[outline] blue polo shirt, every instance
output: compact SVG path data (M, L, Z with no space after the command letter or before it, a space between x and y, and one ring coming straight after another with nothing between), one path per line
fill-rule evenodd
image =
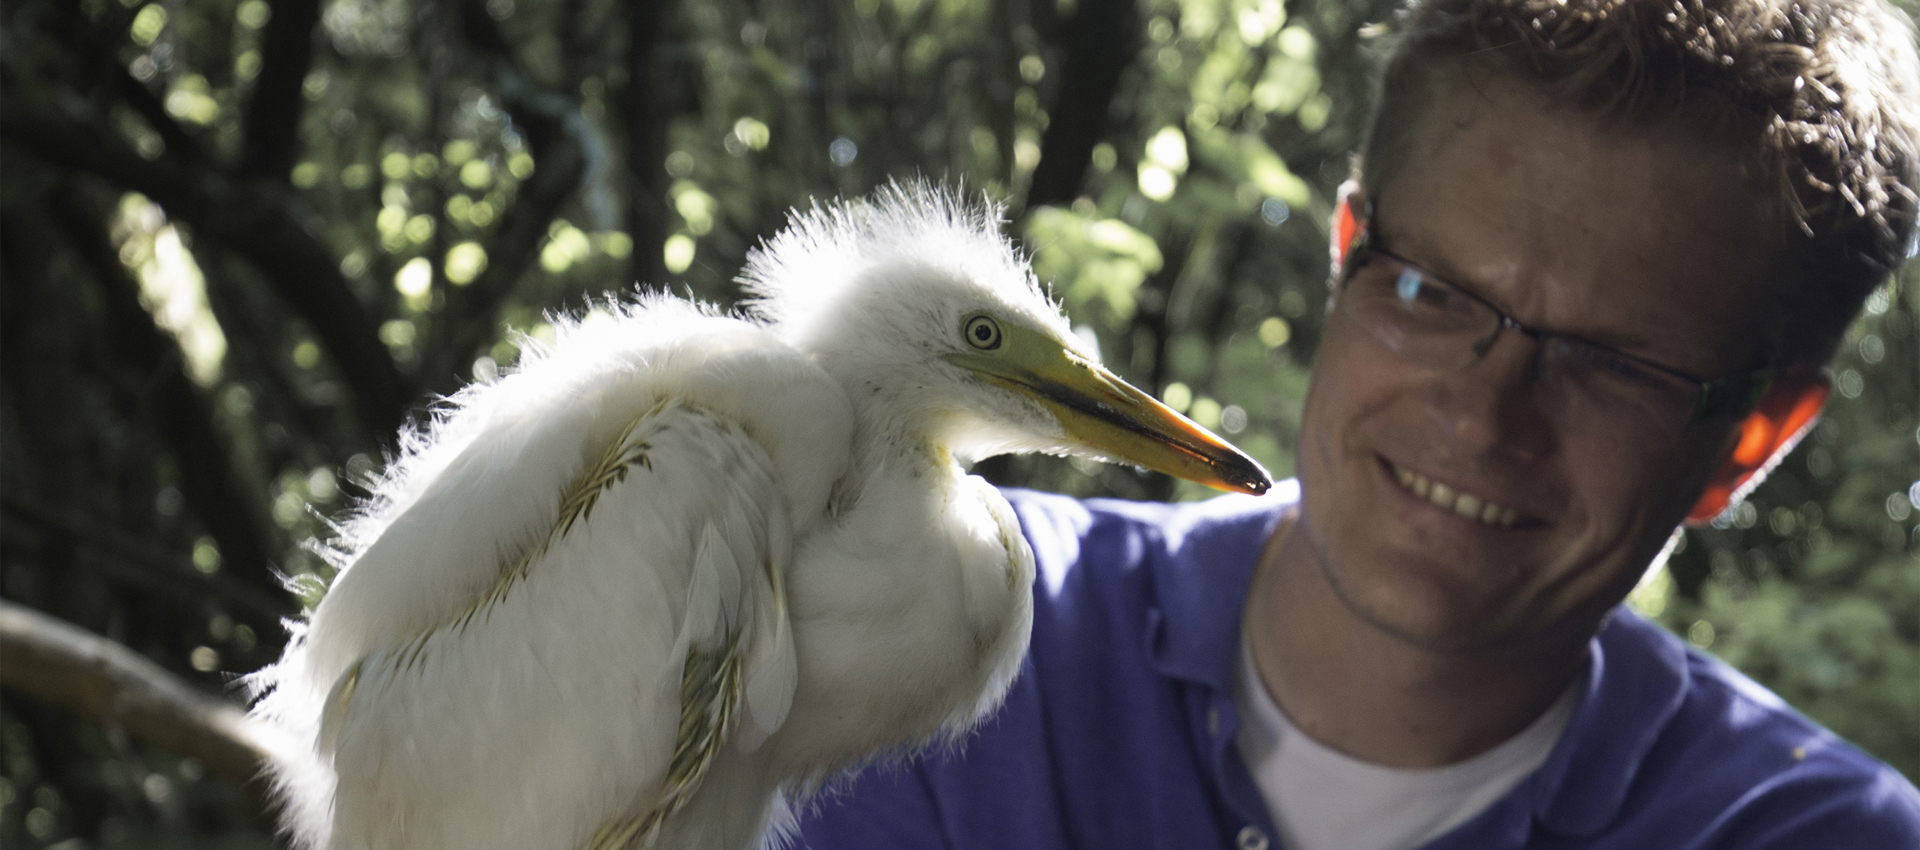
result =
M1243 601L1260 549L1284 510L1299 498L1296 482L1284 482L1263 498L1233 497L1176 505L1074 500L1044 493L1009 492L1039 567L1031 651L1001 710L962 741L905 762L883 762L826 792L804 811L798 847L831 850L862 848L1230 848L1278 850L1272 820L1233 743L1239 723L1232 690ZM1425 846L1429 850L1512 848L1920 848L1920 792L1898 773L1799 715L1759 685L1622 607L1594 639L1583 694L1566 730L1543 766L1485 811Z

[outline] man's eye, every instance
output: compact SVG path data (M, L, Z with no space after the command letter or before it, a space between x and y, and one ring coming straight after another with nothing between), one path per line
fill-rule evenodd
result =
M1437 285L1421 273L1412 269L1405 269L1400 272L1395 284L1396 294L1400 301L1412 308L1448 310L1456 307L1456 302L1462 300L1456 294L1441 286Z
M1636 383L1655 383L1660 379L1650 368L1617 353L1575 341L1561 339L1555 341L1560 354L1572 364L1583 370L1599 377Z
M1396 284L1396 293L1401 301L1411 305L1420 299L1420 290L1425 287L1419 274L1411 270L1404 270L1399 274Z

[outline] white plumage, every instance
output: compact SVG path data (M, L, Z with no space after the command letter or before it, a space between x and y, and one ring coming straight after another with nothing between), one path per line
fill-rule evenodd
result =
M1265 489L1258 466L1099 368L996 227L996 210L967 208L936 189L894 187L871 201L814 209L752 256L742 279L755 299L749 315L729 316L664 296L644 296L595 319L559 323L552 346L529 346L516 373L457 393L423 432L410 435L368 504L339 530L337 578L277 664L255 674L256 714L287 733L273 768L289 831L306 848L746 848L786 820L787 797L874 753L965 730L997 704L1018 669L1031 621L1032 560L1008 504L963 466L996 453L1071 452L1147 465L1223 487Z

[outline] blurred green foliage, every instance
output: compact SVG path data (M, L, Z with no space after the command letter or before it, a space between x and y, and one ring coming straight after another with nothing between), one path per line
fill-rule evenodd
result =
M780 0L625 3L612 0L18 0L0 8L0 241L4 244L1 592L128 644L211 692L276 657L285 636L276 619L318 598L332 567L303 546L365 490L403 418L431 415L421 400L511 368L522 340L548 335L551 310L584 311L639 282L731 306L744 255L796 206L916 174L964 184L1001 202L1040 273L1115 369L1287 475L1327 292L1327 218L1361 132L1387 0ZM1701 530L1633 598L1641 609L1774 688L1802 710L1915 777L1920 769L1920 293L1911 271L1848 336L1828 417L1745 504ZM0 844L262 847L269 832L242 793L192 763L9 692L0 703ZM992 479L1082 495L1194 499L1199 488L1092 463L1021 457L982 465ZM274 574L286 574L300 599L288 603Z
M1875 293L1864 315L1849 331L1832 368L1836 390L1825 416L1752 496L1710 524L1692 529L1666 571L1643 584L1632 601L1670 628L1761 681L1805 713L1913 777L1920 776L1920 557L1920 362L1920 269L1910 262L1898 285Z

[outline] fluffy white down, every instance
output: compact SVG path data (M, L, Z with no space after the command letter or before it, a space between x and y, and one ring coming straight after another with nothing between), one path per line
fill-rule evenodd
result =
M272 687L255 712L292 732L296 746L275 764L296 836L307 847L378 846L398 835L415 847L570 847L656 789L672 746L688 596L697 548L709 523L753 549L741 555L749 575L775 553L786 562L792 534L812 532L848 456L851 412L843 392L814 365L761 329L668 299L647 299L603 321L564 325L551 349L530 351L519 373L455 396L425 433L412 436L364 512L342 526L339 576L279 665L257 674L257 686ZM505 565L543 540L559 515L559 494L636 417L664 403L632 436L652 441L651 470L608 490L581 525L558 540L501 601L464 629L441 629L493 588ZM358 684L341 728L321 730L327 695L363 657ZM409 668L396 672L395 650L440 627Z
M760 320L725 317L668 297L646 296L595 321L559 323L553 345L528 349L514 374L458 393L402 449L362 510L339 527L334 584L276 664L252 676L257 715L286 733L272 769L294 840L304 848L580 848L604 825L653 808L675 739L685 652L738 630L746 657L745 699L725 744L688 806L664 825L660 847L749 848L786 817L788 800L850 763L965 729L998 703L1018 669L1030 627L1033 563L1008 504L953 462L1012 449L1065 450L1051 416L946 364L963 314L981 308L1079 346L986 211L972 210L933 190L892 188L874 202L814 210L758 254L746 274ZM545 547L569 486L629 429L648 460L605 488L587 516ZM501 576L529 551L539 553L500 594ZM784 620L767 570L784 577Z

